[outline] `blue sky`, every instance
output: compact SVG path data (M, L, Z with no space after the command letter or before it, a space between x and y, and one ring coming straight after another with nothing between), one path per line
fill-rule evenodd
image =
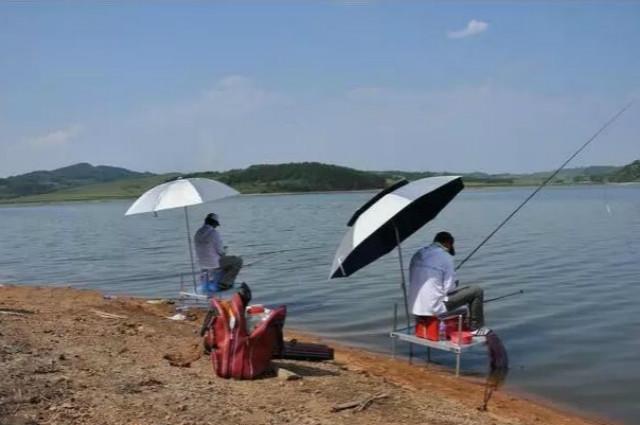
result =
M230 169L254 164L312 160L370 169L439 170L505 172L554 169L625 103L640 96L640 2L583 2L482 3L350 1L300 2L40 2L0 2L0 176L40 169L49 169L82 161L158 172ZM640 157L640 107L638 103L572 164L624 164Z

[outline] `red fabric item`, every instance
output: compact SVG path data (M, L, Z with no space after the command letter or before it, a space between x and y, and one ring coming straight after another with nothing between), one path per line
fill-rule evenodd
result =
M473 336L470 331L468 331L464 330L459 333L456 328L456 330L451 332L449 335L449 339L450 339L452 343L458 344L460 345L469 344L472 342Z
M216 309L218 313L205 335L206 344L212 348L211 359L215 373L222 378L247 379L252 379L264 373L270 366L273 352L282 341L282 329L286 315L286 307L282 306L272 310L268 317L257 326L251 334L247 334L245 312L245 305L242 298L236 293L229 303L212 298L212 307Z
M417 337L437 341L439 340L439 327L440 319L434 316L416 316L415 334ZM449 339L452 333L458 331L458 316L454 316L445 320L446 331L447 339ZM466 324L466 320L463 320L462 325L462 330L465 331L469 329Z
M422 317L417 317L416 319L415 334L417 337L436 341L439 340L439 321L436 317L432 316L426 316Z

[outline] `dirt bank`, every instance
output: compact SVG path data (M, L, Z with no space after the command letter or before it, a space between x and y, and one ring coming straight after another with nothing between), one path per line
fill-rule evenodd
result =
M2 286L0 293L0 425L35 424L251 424L422 424L445 425L480 424L554 424L573 425L598 423L567 414L503 392L495 394L488 412L479 412L483 387L476 382L452 377L448 371L409 365L403 361L344 347L336 347L336 361L322 363L278 361L278 365L302 376L300 380L284 380L274 377L251 381L234 381L215 378L208 358L202 356L200 341L196 334L200 321L178 322L166 319L173 314L172 305L150 304L141 299L125 298L105 300L100 293L73 289ZM379 394L385 395L360 412L349 409L332 413L332 406ZM287 332L287 336L311 341L310 336ZM169 363L189 363L189 367L173 366Z

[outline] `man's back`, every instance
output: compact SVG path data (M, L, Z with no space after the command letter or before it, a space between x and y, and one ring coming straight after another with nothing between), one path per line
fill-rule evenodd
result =
M195 249L199 264L201 268L218 268L220 265L220 258L223 253L222 241L218 231L212 226L205 224L194 234L194 241Z
M417 251L411 259L410 270L409 306L412 314L422 316L442 314L446 311L445 301L447 293L455 289L455 274L452 257L438 244L432 244Z

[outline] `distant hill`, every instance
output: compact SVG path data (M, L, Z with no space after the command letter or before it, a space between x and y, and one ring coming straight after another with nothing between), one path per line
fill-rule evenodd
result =
M472 184L495 185L532 185L539 184L553 174L553 171L541 171L543 172L525 173L520 174L516 173L489 174L483 172L461 173L450 173L446 172L440 173L417 173L422 176L454 174L463 176L465 181ZM557 184L586 183L598 183L609 181L612 175L619 171L623 167L611 166L599 166L594 166L567 168L561 171L554 178L552 183ZM397 172L401 174L410 175L414 173L407 173Z
M622 167L610 166L588 166L586 167L582 167L568 168L561 171L558 174L554 179L554 183L589 183L587 182L600 183L606 181L610 176ZM529 174L513 175L515 181L532 180L539 180L541 181L549 177L554 171L548 171L544 172L538 172Z
M611 175L609 180L613 182L625 182L640 181L640 160L637 160L623 167L616 172Z
M175 173L167 173L169 174L152 175L154 174L137 177L127 178L104 183L98 183L73 187L48 193L26 196L15 198L0 200L0 202L22 203L31 202L51 202L74 201L119 199L134 198L140 195L150 188L174 178L180 174Z
M338 191L380 189L402 178L410 180L439 175L462 175L467 186L484 186L537 185L551 175L552 171L527 174L489 174L481 172L466 173L422 171L362 171L351 168L315 162L252 165L245 169L235 169L222 172L216 171L206 171L187 174L181 177L206 177L224 182L242 193L310 192L319 191ZM130 198L138 196L151 187L178 177L179 173L156 174L136 172L122 168L82 163L50 171L37 171L21 175L0 179L0 202L51 202L55 201ZM602 166L580 167L563 170L554 180L553 184L563 184L640 181L640 159L624 167Z
M140 173L118 167L104 166L96 166L86 163L80 163L73 165L49 171L36 171L24 174L0 179L0 199L6 199L32 195L44 194L75 187L130 178L147 176L151 173Z
M432 172L428 171L422 172L416 172L396 171L376 171L373 172L386 178L389 183L401 179L414 180L428 177L448 175L456 175L463 176L465 182L478 185L510 185L514 183L514 178L509 175L492 175L480 172L465 173L449 172L445 171L441 172Z
M375 189L385 187L386 179L382 176L369 172L356 170L351 168L314 162L297 163L269 164L253 165L245 169L236 169L223 172L204 172L189 174L183 177L207 177L216 179L225 183L244 193L302 192L313 191L337 191Z

